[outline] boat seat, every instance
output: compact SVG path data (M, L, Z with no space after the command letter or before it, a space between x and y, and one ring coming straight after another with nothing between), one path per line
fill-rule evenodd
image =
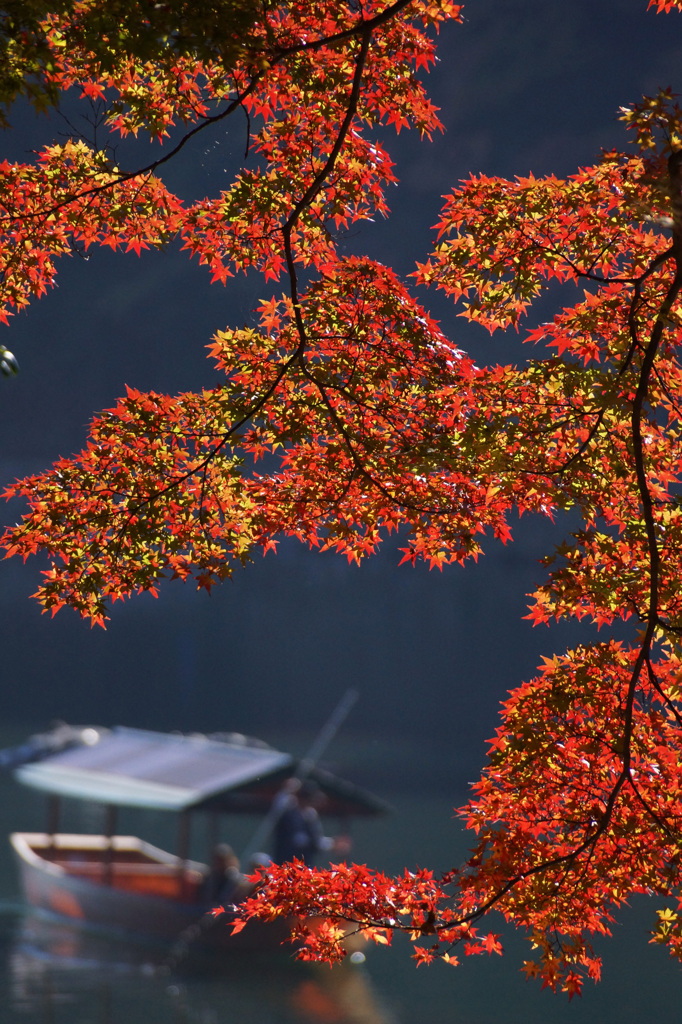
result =
M52 862L61 867L69 873L88 875L99 875L105 870L117 875L148 875L176 877L180 872L180 866L176 865L153 863L107 862L103 860L96 861L86 860L65 860L57 859ZM187 878L202 882L204 876L199 870L185 868L184 873Z
M205 879L202 873L194 869L185 869L182 874L175 865L149 863L149 864L112 863L85 861L67 861L60 865L69 875L89 880L117 889L174 899L180 897L182 902L194 903L199 901Z

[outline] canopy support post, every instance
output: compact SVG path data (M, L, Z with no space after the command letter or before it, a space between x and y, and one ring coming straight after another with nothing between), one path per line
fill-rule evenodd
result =
M49 838L49 847L54 850L55 844L55 835L59 830L61 807L61 803L59 795L50 793L47 799L47 831Z
M104 846L102 862L103 867L102 876L103 884L111 886L113 881L113 857L114 847L113 838L116 830L117 814L117 809L115 805L107 804L105 808L105 820L104 833L106 841Z
M178 895L181 901L185 901L187 896L186 874L187 862L189 857L190 841L190 828L191 818L189 810L180 812L179 819L178 836L177 855L179 859L178 864Z

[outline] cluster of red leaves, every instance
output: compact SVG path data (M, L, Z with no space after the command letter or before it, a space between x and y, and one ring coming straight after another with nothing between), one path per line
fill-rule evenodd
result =
M482 936L468 923L454 923L454 912L442 905L449 898L446 888L434 879L433 872L425 870L407 871L400 877L390 877L361 865L334 864L326 871L312 871L298 860L282 865L274 865L253 876L257 894L239 906L240 921L255 919L269 921L281 917L298 918L292 937L298 944L297 955L299 959L337 962L345 956L345 946L359 931L367 939L381 945L389 945L395 931L408 933L414 943L426 941L426 945L415 945L414 957L418 965L431 963L437 956L454 966L460 961L449 950L462 943L466 955L503 952L498 936L491 933Z
M58 462L50 472L27 478L12 489L30 500L33 509L23 525L5 536L8 553L27 555L42 548L55 559L41 590L43 605L56 610L66 602L99 622L107 601L139 589L154 589L162 576L193 577L206 588L230 573L234 562L244 562L254 547L273 548L278 534L292 535L319 549L333 549L356 561L375 550L383 533L407 523L412 531L405 559L426 558L436 567L479 553L477 536L487 528L505 540L509 533L504 516L511 499L495 492L493 467L485 474L483 453L460 444L469 420L479 419L473 392L478 371L440 332L390 271L366 260L344 259L300 300L299 314L312 343L299 353L296 321L288 298L262 305L261 330L247 329L220 332L210 348L227 381L216 389L173 397L133 391L93 423L89 445L79 456ZM279 469L258 473L258 460L266 455L278 457ZM449 467L433 465L434 451L448 454Z
M165 187L159 179L149 175L122 177L101 152L95 152L82 142L69 141L64 144L48 146L40 154L35 165L0 164L0 321L6 322L11 310L24 308L34 298L43 295L56 276L55 258L97 245L139 253L143 249L166 244L179 228L181 204Z
M635 892L677 898L682 882L679 823L682 812L680 665L675 655L659 658L631 698L630 683L638 651L613 642L592 645L546 661L542 674L518 689L504 705L503 722L491 744L490 761L470 803L460 812L479 839L466 865L435 880L430 871L391 878L359 866L334 865L328 870L309 870L297 862L263 871L255 896L240 908L241 918L267 920L283 914L301 921L292 934L301 958L341 959L351 926L375 941L388 942L396 929L411 935L418 964L440 957L456 965L455 948L467 954L502 952L497 934L478 935L472 923L494 908L508 921L526 929L537 955L523 965L528 976L573 995L579 993L585 976L598 981L602 963L591 947L591 935L609 935L614 911ZM682 954L682 916L670 909L661 912L653 941L666 943L674 955ZM320 929L317 916L331 919L329 928Z
M674 653L662 654L632 693L630 684L640 651L611 641L578 649L546 661L542 674L517 690L504 705L503 722L491 744L490 763L474 789L475 797L462 812L480 840L460 881L464 909L480 907L507 889L499 903L507 919L523 924L531 933L540 961L527 964L528 973L541 975L546 982L561 978L564 985L579 966L591 977L599 978L600 962L590 948L590 934L608 934L613 911L633 893L672 895L680 888L679 823L682 812L682 773L680 769L680 664Z
M277 5L268 19L255 25L244 62L230 69L219 62L204 64L187 58L143 64L126 54L105 71L97 57L64 44L69 25L54 15L46 35L53 47L50 84L62 90L80 86L85 98L110 98L107 125L114 135L145 131L161 139L178 122L197 129L243 107L260 128L253 136L252 150L261 157L260 166L241 173L228 191L185 207L153 173L167 159L165 155L141 171L127 172L112 164L106 150L93 150L81 141L46 147L35 164L2 164L0 175L0 318L38 296L54 281L56 257L95 243L135 250L164 245L179 234L186 248L212 269L214 279L223 281L236 270L256 266L268 278L278 278L287 264L281 233L295 212L295 231L291 240L294 260L322 269L335 255L331 230L387 211L382 186L395 180L387 153L365 133L377 124L413 125L427 135L441 126L415 71L434 61L433 43L410 19L397 17L378 24L361 68L362 88L353 120L326 180L317 180L331 153L351 95L360 43L358 34L351 34L340 44L321 45L327 37L347 33L359 20L342 3ZM422 2L410 13L428 23L459 14L456 5ZM363 23L382 13L381 3L366 4Z
M418 277L464 299L464 314L490 328L516 322L550 277L586 283L584 298L529 335L557 352L524 367L471 368L470 391L446 437L457 442L456 460L485 492L487 515L514 505L522 510L580 509L585 525L550 558L550 579L533 596L531 618L586 616L599 624L636 617L642 625L640 642L627 647L610 641L579 648L548 662L541 676L519 687L507 703L488 766L463 816L480 840L465 868L447 873L423 908L422 932L396 914L395 881L364 873L357 904L343 874L277 870L244 911L247 916L279 907L298 915L329 913L336 922L354 920L359 928L391 927L434 938L420 959L447 953L465 937L464 929L493 909L527 931L537 955L524 966L527 973L574 996L586 977L599 979L601 965L591 946L591 935L608 933L614 910L633 893L654 893L675 899L681 885L680 868L682 770L679 643L682 621L678 584L682 561L678 500L680 480L680 287L679 180L665 144L649 145L657 132L672 140L682 131L679 110L664 93L624 113L639 142L635 155L611 153L567 182L474 180L448 198L441 222L441 242ZM654 939L682 953L682 921L675 910L662 911ZM335 956L343 946L346 924L318 939L315 930L304 938L307 954ZM419 479L434 462L444 479L453 462L445 441L432 432ZM473 530L484 525L480 498L469 506Z
M538 956L525 969L572 996L601 969L590 936L607 932L613 909L633 892L678 893L682 774L679 643L682 632L681 412L682 114L667 91L622 112L634 144L565 180L471 178L446 197L434 250L414 274L419 284L442 289L460 304L462 315L492 331L518 324L551 281L583 285L579 301L527 335L549 352L523 366L477 367L450 341L390 270L368 259L343 257L337 248L336 231L386 210L384 188L394 177L389 156L367 133L381 124L412 125L428 135L439 124L416 73L433 62L433 43L424 29L460 15L458 4L422 0L356 4L290 2L267 6L234 62L169 58L141 65L128 53L102 67L95 54L60 47L68 26L53 18L46 33L54 46L52 84L108 100L111 131L161 137L179 122L195 132L243 107L250 115L253 162L224 193L187 206L167 191L159 176L162 161L126 174L81 142L47 147L35 163L0 167L2 298L4 315L43 293L54 277L56 256L94 243L138 250L176 238L220 280L248 267L286 283L287 293L261 302L259 328L219 330L209 349L225 380L215 388L173 397L132 391L93 421L86 450L8 489L26 500L29 512L2 540L8 555L46 551L52 563L38 597L53 612L66 603L101 624L108 604L174 576L208 588L284 534L359 561L399 527L406 533L405 561L424 559L433 567L478 556L483 533L509 539L508 512L579 511L583 526L548 559L549 577L532 597L531 619L586 617L600 625L635 618L642 630L629 647L609 641L572 650L512 693L475 797L462 813L480 840L468 864L436 881L428 871L392 879L357 865L316 872L295 864L269 870L241 911L247 917L294 916L306 956L339 958L349 926L383 943L397 928L416 941L418 962L501 949L494 933L478 936L473 925L493 908L527 931ZM662 913L655 937L682 956L682 920L671 909Z

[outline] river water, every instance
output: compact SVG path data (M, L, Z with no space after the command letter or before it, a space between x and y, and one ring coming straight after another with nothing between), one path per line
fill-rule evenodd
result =
M123 944L34 917L23 904L8 844L3 839L0 850L0 1024L307 1024L538 1024L570 1022L577 1024L629 1024L682 1019L682 970L665 952L646 942L655 907L646 899L622 913L613 940L603 943L604 981L586 988L583 997L570 1003L525 981L518 967L527 954L526 943L494 922L491 927L504 933L505 957L470 958L456 969L441 963L417 970L403 941L389 949L368 947L365 962L333 970L294 963L286 947L279 956L204 961L189 955L176 957L171 967L160 949ZM452 805L462 802L463 794L451 794L441 774L415 788L420 773L407 776L401 771L405 750L392 768L385 764L391 753L382 750L383 780L393 779L392 792L386 793L372 781L372 759L367 757L367 773L359 772L363 782L389 798L395 810L389 818L368 822L355 828L353 858L392 871L419 865L446 868L462 859L468 840L452 817ZM0 777L0 814L3 832L42 829L44 821L44 798L18 786L8 775ZM134 821L122 822L121 832L131 828L165 848L174 848L173 829L166 816L138 813ZM99 831L97 808L75 804L64 830ZM236 821L231 836L237 847L247 839L251 823ZM0 730L0 746L23 739L26 730Z

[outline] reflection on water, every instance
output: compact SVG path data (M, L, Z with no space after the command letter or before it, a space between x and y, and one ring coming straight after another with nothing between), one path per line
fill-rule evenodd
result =
M296 963L288 956L222 956L219 961L205 954L187 957L182 970L171 972L162 947L138 945L92 933L31 914L13 917L13 927L5 929L7 982L2 1024L62 1024L147 1024L151 1019L177 1024L220 1024L224 1021L266 1024L393 1024L362 965L347 962L333 969Z

